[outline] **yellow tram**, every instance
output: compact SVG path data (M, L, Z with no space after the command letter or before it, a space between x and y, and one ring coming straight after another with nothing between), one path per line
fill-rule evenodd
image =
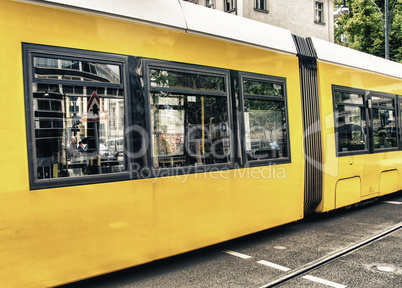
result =
M402 65L387 61L316 39L305 39L292 35L289 31L176 0L128 1L118 0L108 4L97 1L37 0L0 0L1 86L0 109L1 140L0 241L0 286L5 287L43 287L63 284L157 260L298 220L311 213L328 211L397 191L402 188L401 127Z

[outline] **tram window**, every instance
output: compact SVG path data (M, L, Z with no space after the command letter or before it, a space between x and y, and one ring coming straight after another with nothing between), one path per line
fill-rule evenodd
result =
M335 101L340 104L353 104L364 105L364 96L363 94L351 93L342 92L336 91L334 95L335 97Z
M118 65L95 62L92 63L84 60L68 60L61 58L50 57L48 58L38 56L33 58L34 66L34 78L39 79L44 78L64 80L73 80L89 82L99 82L120 84L121 82L119 67ZM91 67L90 71L86 71L85 67Z
M30 140L34 149L29 151L32 170L33 187L51 187L52 183L58 187L57 179L78 179L83 179L89 175L108 174L116 175L127 170L127 163L124 153L124 145L106 145L112 139L124 139L125 115L124 86L122 76L122 64L101 58L92 60L85 56L79 59L76 55L56 57L57 49L50 57L45 54L47 50L41 52L26 50L32 60L33 65L26 68L33 72L25 74L30 76L28 102L33 104L31 109L27 108L30 119L34 124ZM53 178L52 182L42 182Z
M399 149L402 149L402 96L398 96L398 103L397 105L399 110L398 117L398 122L399 138Z
M397 137L396 118L394 98L383 97L379 96L371 96L372 104L372 123L373 127L374 149L395 148L398 146L397 141Z
M153 87L171 88L188 89L216 91L225 91L225 85L224 78L222 77L207 75L198 74L185 72L156 69L151 69L150 74L151 78L150 79L152 88Z
M253 79L243 78L242 82L244 99L244 128L246 152L248 161L274 160L288 157L288 148L287 121L285 103L284 87L282 82L277 82L267 81L260 79Z
M230 139L228 105L228 98L226 84L226 75L218 75L153 68L150 72L150 93L152 137L152 145L153 167L157 169L175 167L220 164L231 162L230 149Z
M366 150L366 121L365 116L364 109L360 107L353 107L345 105L337 107L336 114L336 125L338 136L338 151L341 152L353 151Z
M367 132L366 109L364 103L364 93L353 93L341 91L334 91L335 111L335 122L337 137L337 146L338 152L350 152L363 151L367 150Z

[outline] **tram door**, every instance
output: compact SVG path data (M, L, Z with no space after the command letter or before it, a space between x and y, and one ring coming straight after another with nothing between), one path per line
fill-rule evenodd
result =
M398 175L396 167L381 168L378 161L381 161L383 153L397 150L400 145L398 142L397 124L401 122L400 113L397 113L401 105L401 100L397 100L394 95L378 94L370 91L368 101L369 122L370 149L372 161L364 161L364 178L362 190L362 196L389 193L398 190Z
M379 174L379 169L377 163L374 161L364 161L363 159L362 166L362 179L361 196L362 200L367 196L371 195L375 193L379 193L379 188L378 179L377 175ZM367 101L366 112L368 133L367 142L369 151L373 152L374 148L373 137L373 123L372 119L373 117L372 100L368 92L366 92Z

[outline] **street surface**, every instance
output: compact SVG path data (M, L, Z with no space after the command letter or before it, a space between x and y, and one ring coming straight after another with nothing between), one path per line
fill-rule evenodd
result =
M402 287L402 230L400 226L402 222L402 194L401 192L360 207L340 210L312 217L296 223L269 230L204 249L134 268L64 286L66 288L74 288L83 287L87 288L172 287L280 287L291 288L296 287L323 288L330 287L341 288L345 287L362 288L391 288ZM290 274L317 261L352 246L357 246L354 250L336 257L329 262L275 285L269 286L273 281ZM390 228L394 229L377 239L371 239ZM361 246L356 245L364 241L368 242Z

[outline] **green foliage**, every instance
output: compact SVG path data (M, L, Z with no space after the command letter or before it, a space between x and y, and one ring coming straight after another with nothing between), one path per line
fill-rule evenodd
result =
M347 0L346 4L350 9L350 13L335 19L335 43L343 45L348 45L351 48L385 58L385 38L381 16L375 5L368 0ZM389 48L390 56L390 60L396 61L402 63L402 0L388 0L389 11L390 13L394 3L395 3L392 15L390 23ZM373 0L379 8L385 18L385 0ZM343 0L334 0L334 6L336 7L342 4ZM347 38L347 44L343 40L345 35Z

